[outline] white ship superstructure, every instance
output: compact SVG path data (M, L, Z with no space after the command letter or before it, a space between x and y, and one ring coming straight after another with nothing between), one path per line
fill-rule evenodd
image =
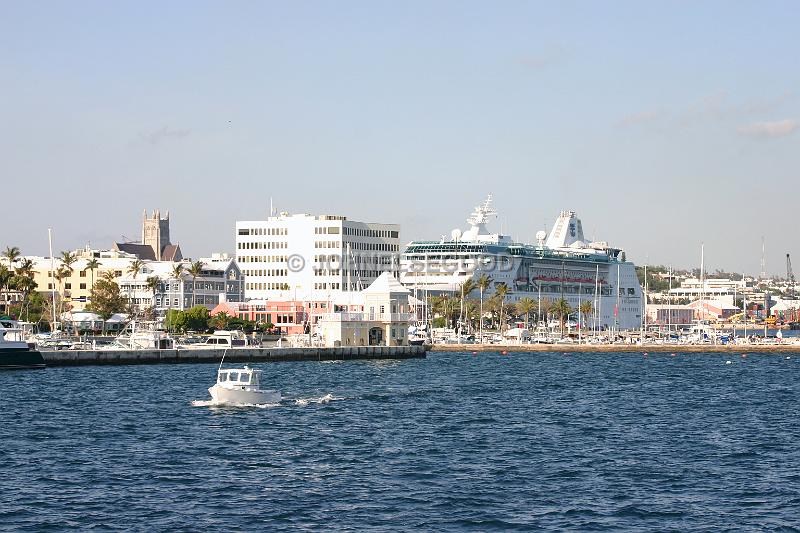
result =
M549 235L543 231L537 232L535 245L516 242L509 236L491 232L486 228L490 217L494 215L490 197L476 208L467 221L471 225L466 231L452 230L449 240L444 237L439 241L415 241L408 244L400 259L400 281L418 294L457 293L462 283L469 278L477 279L485 273L492 281L483 298L492 297L498 284L504 283L510 288L506 300L513 303L524 297L546 302L564 298L574 310L583 302L591 302L593 309L592 316L584 319L587 326L611 329L638 329L642 319L642 292L633 263L626 260L624 251L610 246L605 242L586 242L581 221L573 211L561 211Z

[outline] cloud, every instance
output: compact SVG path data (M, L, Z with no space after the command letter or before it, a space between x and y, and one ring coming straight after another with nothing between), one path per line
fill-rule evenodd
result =
M786 136L791 134L798 129L798 121L791 119L783 119L785 120L758 122L742 126L737 129L738 133L747 136L764 139L769 138L776 138Z
M662 113L656 110L650 110L634 113L623 117L619 124L620 127L626 127L644 123L652 122L660 117Z
M173 129L167 126L165 126L148 133L139 133L139 139L140 141L154 146L159 144L163 141L171 139L179 139L184 138L190 135L191 131L186 129Z

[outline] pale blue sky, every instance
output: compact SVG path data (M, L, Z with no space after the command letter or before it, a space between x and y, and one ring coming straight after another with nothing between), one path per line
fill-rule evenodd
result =
M798 233L800 165L800 2L373 2L0 2L0 7L0 171L4 185L1 246L19 245L25 253L46 253L47 227L54 227L57 250L91 244L106 247L122 235L137 237L142 208L171 210L173 239L192 257L233 249L234 220L264 217L272 195L279 210L343 214L359 220L401 223L403 239L436 238L461 225L472 207L492 191L504 230L527 242L562 209L578 210L588 235L624 247L633 260L691 266L699 263L699 242L705 241L708 267L758 272L762 235L766 235L768 271L783 272L786 251L800 256Z

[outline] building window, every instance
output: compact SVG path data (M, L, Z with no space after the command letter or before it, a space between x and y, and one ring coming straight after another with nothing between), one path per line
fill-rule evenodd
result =
M84 270L82 271L80 271L80 277L86 277L86 271Z
M71 288L71 283L65 283L64 287L66 290L70 290Z
M79 287L81 288L79 289L85 290L87 287L86 283L80 283Z

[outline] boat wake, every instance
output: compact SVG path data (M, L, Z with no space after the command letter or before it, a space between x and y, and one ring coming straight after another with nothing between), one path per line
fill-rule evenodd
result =
M321 397L313 398L300 398L294 400L295 405L301 406L305 406L311 404L326 404L330 402L335 401L344 400L344 397L336 397L329 393Z
M265 404L243 403L219 402L212 400L195 400L190 403L194 407L252 407L264 409L274 407L278 407L282 404L278 403Z

